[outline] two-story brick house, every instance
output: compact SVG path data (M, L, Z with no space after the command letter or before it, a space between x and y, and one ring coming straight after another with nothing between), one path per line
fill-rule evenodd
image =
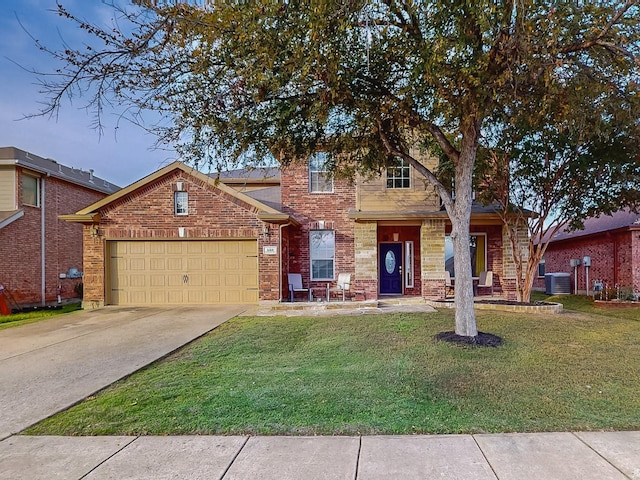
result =
M353 293L370 300L387 295L420 296L433 299L444 297L446 270L455 278L450 240L450 223L435 193L411 168L401 163L374 179L351 182L333 179L324 170L324 156L318 153L307 162L296 163L280 171L272 169L222 174L219 178L202 174L178 161L64 219L84 224L85 306L98 307L107 304L256 303L260 301L279 301L289 298L287 273L301 273L304 285L317 297L323 297L327 286L334 283L339 273L351 273ZM474 276L485 270L493 270L495 290L513 297L514 272L500 219L491 209L477 206L472 215L472 256Z
M82 279L82 227L59 220L57 216L71 213L116 191L119 187L95 176L92 172L68 167L56 162L13 147L1 147L0 152L0 282L17 305L42 304L72 298L77 297L76 286Z

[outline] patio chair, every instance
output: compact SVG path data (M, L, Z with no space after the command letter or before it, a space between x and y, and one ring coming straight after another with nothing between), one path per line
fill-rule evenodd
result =
M491 292L492 297L494 292L493 289L493 275L492 271L481 271L478 283L476 287L476 294L480 288L489 288Z
M449 294L453 295L454 293L454 287L450 272L449 271L445 271L445 300Z
M347 273L340 273L337 280L336 287L329 287L328 292L327 301L329 301L332 293L342 294L342 301L345 302L345 293L350 291L351 274Z
M295 293L299 292L306 293L310 302L311 298L310 297L311 293L309 288L303 288L302 277L300 273L293 274L289 273L288 276L288 285L290 297L290 301L294 303L294 299Z

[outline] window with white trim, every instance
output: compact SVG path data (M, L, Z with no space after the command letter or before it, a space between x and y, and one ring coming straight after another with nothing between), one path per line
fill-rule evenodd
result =
M309 189L310 193L333 193L333 180L328 171L327 164L327 157L325 152L317 152L309 158Z
M414 288L414 241L405 241L405 288Z
M401 158L396 158L393 165L392 165L387 168L387 189L397 189L410 188L410 164Z
M335 245L335 230L310 230L310 250L311 272L311 280L334 280Z
M179 215L183 216L188 215L188 192L184 191L175 191L174 194L174 209L175 215Z
M470 248L472 277L479 277L481 272L487 270L487 235L483 233L474 233L470 235ZM451 278L455 277L453 242L450 235L445 235L445 270L450 273Z
M27 205L39 207L40 205L40 178L31 175L25 174L21 174L21 199L23 205Z

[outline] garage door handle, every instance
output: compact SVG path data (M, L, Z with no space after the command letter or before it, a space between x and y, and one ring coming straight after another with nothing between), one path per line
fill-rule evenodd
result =
M186 273L184 276L183 274L183 283L186 284L189 282L189 277Z

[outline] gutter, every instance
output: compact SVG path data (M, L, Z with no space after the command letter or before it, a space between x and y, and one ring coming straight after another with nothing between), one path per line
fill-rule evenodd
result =
M45 243L46 235L46 220L45 215L46 203L45 186L47 177L43 176L41 183L41 259L41 300L42 306L46 305L46 247Z

